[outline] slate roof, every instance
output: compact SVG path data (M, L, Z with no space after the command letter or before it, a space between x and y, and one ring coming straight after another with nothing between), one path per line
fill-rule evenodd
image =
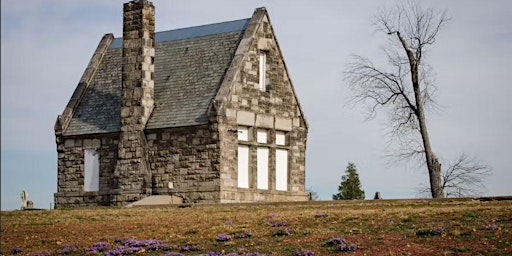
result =
M177 127L204 124L208 122L207 111L222 81L224 74L228 68L250 19L234 21L160 32L155 34L155 86L154 93L155 107L147 124L146 129ZM120 131L121 86L122 44L122 38L115 38L103 57L85 94L74 113L64 135L76 135L115 132Z

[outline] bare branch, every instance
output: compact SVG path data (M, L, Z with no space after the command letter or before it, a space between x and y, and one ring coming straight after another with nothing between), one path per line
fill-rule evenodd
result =
M443 185L444 191L448 197L459 196L457 197L466 196L472 196L480 194L485 189L484 180L491 175L492 172L490 167L482 163L474 157L468 157L466 154L462 153L442 174Z

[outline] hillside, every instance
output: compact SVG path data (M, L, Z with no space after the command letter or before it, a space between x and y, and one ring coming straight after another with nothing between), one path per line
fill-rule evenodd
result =
M159 208L103 208L36 211L17 211L1 212L1 245L2 255L9 255L13 252L22 251L21 255L33 255L37 253L50 253L56 255L67 252L72 255L83 255L87 251L97 251L106 247L100 255L109 250L119 247L117 252L128 251L149 255L192 255L221 253L233 255L314 255L340 254L339 250L351 250L350 255L512 255L512 201L440 200L368 200L364 201L329 201L294 203L216 205L198 205L188 208L169 207ZM335 245L343 240L343 245ZM330 245L326 243L331 238Z

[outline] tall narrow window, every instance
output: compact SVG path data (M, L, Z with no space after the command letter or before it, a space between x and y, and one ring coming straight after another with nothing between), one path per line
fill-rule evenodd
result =
M285 191L289 190L288 189L288 150L282 149L277 149L276 152L276 190Z
M238 145L238 166L237 170L238 182L238 188L249 188L249 146L245 145ZM249 127L243 126L239 126L237 132L237 139L240 141L249 141Z
M88 192L91 191L99 191L99 153L94 149L86 149L84 152L84 171L85 169L84 178L84 191Z
M260 53L259 64L259 89L262 91L266 91L266 60L267 54L265 51L261 51Z
M284 191L288 191L288 150L284 149L276 149L276 159L275 157L276 163L275 162L276 169L276 190ZM275 144L282 146L286 145L286 133L283 131L276 131Z
M269 149L265 147L258 147L257 150L257 188L260 189L268 189L268 175L269 177L268 170Z
M241 188L249 188L249 147L244 145L239 145L238 148L238 187Z

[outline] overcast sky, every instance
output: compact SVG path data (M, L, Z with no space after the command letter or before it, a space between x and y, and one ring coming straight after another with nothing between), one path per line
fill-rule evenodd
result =
M355 162L367 198L372 198L377 190L385 198L411 198L417 196L415 188L428 181L426 170L413 165L399 164L389 166L386 157L386 116L366 122L361 108L350 109L346 105L350 92L342 76L351 54L357 54L379 61L383 59L382 47L387 36L375 30L370 21L371 17L385 6L392 6L395 1L309 1L293 0L265 1L155 0L156 14L156 30L160 31L245 18L249 18L257 7L266 6L292 80L310 126L307 149L307 185L327 201L336 190L348 162ZM117 37L122 36L122 5L125 0L63 0L35 1L2 0L1 5L1 210L19 209L21 189L25 189L37 208L49 208L57 188L57 155L53 128L57 115L62 113L102 36L108 32ZM434 69L437 99L443 109L427 114L433 149L446 167L461 151L475 156L493 168L493 175L486 180L486 195L512 195L512 87L510 76L512 72L512 1L451 1L438 0L421 2L429 7L446 9L452 19L440 33L435 44L427 51L426 60Z

